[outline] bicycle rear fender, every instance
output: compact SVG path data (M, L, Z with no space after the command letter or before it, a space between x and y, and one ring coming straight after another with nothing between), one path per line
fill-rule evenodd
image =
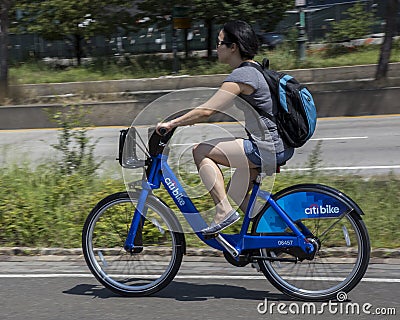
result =
M355 211L356 214L363 215L363 213L356 203L343 193L333 188L318 184L300 184L284 189L273 196L273 200L281 207L294 222L306 219L327 219L339 217L351 211ZM260 211L261 216L256 233L282 233L287 229L287 225L274 209L267 203L264 208Z

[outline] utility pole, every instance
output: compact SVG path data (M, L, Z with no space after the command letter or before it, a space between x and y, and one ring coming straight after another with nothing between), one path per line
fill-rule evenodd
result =
M173 73L176 74L179 70L177 52L178 52L177 29L185 29L185 50L187 54L187 31L191 26L191 21L188 14L189 7L183 6L173 6L173 28L172 45L174 61L173 64Z
M298 39L297 40L298 46L298 50L299 60L303 62L306 58L306 40L307 42L306 34L305 17L305 13L303 8L307 5L306 0L295 0L295 6L298 8L299 12Z
M381 50L377 69L375 77L377 81L378 80L383 79L387 77L392 46L393 40L394 35L395 37L396 29L396 15L398 11L399 7L399 0L388 0L387 3L385 21L386 19L385 30L385 35L383 44L381 46Z

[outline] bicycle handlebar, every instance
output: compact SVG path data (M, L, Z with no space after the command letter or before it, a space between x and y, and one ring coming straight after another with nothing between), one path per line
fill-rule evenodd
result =
M168 132L166 128L162 127L158 130L158 131L161 136L165 136Z
M174 128L168 131L166 128L162 127L158 129L158 132L153 129L155 128L151 128L152 132L152 133L150 137L148 145L149 149L149 152L151 156L155 156L163 152L164 149L166 145L174 133L174 132L176 128Z

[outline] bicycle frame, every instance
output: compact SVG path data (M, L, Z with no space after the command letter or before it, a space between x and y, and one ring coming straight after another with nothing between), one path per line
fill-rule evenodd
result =
M259 189L260 183L256 181L251 192L249 204L245 214L241 229L238 234L225 234L221 233L215 238L205 238L200 231L208 226L181 185L167 162L168 156L164 154L160 154L156 156L152 156L147 173L147 181L143 180L142 185L142 189L125 244L125 248L128 252L134 248L134 240L142 215L146 217L145 206L146 199L151 190L160 188L161 182L180 210L191 227L199 238L208 245L218 250L224 251L231 247L230 253L235 257L239 255L244 251L265 248L279 248L300 247L305 253L309 254L314 251L313 245L305 238L311 234L303 225L301 230L275 201L270 193ZM293 232L295 235L251 235L247 234L250 224L250 213L255 202L256 197L260 197L268 203L282 219Z

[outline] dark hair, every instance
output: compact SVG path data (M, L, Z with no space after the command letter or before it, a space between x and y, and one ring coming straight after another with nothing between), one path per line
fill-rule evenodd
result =
M249 24L241 20L238 20L225 23L223 27L224 37L223 41L235 43L238 45L241 56L244 59L253 59L257 53L259 45L257 37L253 29Z

